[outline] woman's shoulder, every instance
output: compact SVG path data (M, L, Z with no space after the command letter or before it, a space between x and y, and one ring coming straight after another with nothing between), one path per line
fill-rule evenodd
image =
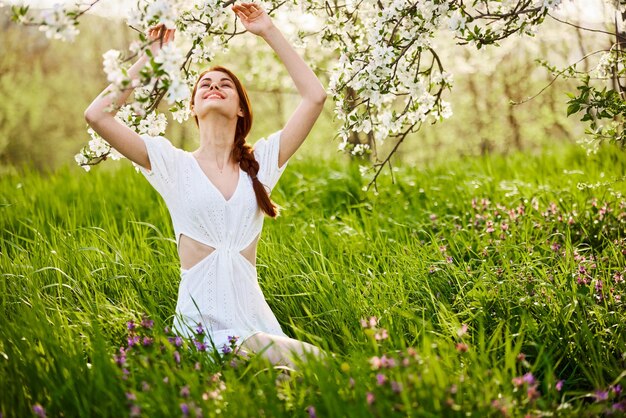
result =
M170 139L163 135L159 135L141 134L140 136L144 141L148 147L157 147L164 151L175 153L177 154L186 153L186 151L179 147L175 145Z

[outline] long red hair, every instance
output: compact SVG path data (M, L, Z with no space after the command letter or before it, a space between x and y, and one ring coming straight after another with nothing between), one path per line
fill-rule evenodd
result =
M252 147L246 142L246 138L249 133L252 126L253 116L249 99L245 89L239 79L229 70L221 66L213 66L200 74L194 86L191 98L190 105L193 109L195 96L199 82L206 73L213 71L218 71L226 74L233 80L236 89L238 93L243 116L239 117L237 121L234 144L231 156L233 160L239 163L241 169L247 173L252 180L253 187L258 205L263 212L274 219L278 214L277 207L270 198L267 190L257 177L259 169L259 164L256 160L253 153ZM194 115L196 125L198 125L198 117Z

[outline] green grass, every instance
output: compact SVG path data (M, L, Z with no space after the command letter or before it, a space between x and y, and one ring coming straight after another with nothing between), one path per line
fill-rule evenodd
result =
M169 213L155 191L127 162L118 170L95 170L88 174L73 166L46 178L29 171L0 178L1 242L0 411L5 418L33 415L33 405L41 405L49 416L181 416L186 406L193 417L198 407L204 416L307 416L312 406L318 416L541 416L599 416L626 407L626 399L616 385L626 386L626 343L625 326L626 184L620 178L626 171L626 153L608 147L590 158L577 148L554 149L537 156L524 154L441 163L428 167L404 167L379 182L378 193L362 191L368 180L360 178L357 165L339 161L293 160L272 196L283 209L279 219L267 220L258 252L258 278L268 301L286 333L334 352L337 356L326 363L310 358L290 380L275 380L279 372L260 358L245 360L179 348L180 364L174 360L175 346L166 340L165 326L171 323L177 297L179 266ZM154 339L150 346L129 348L123 368L113 358L127 343L127 321L140 322L144 313L156 322L153 329L140 326L133 333ZM363 328L359 320L377 317L375 329ZM384 328L390 337L378 340L373 336Z

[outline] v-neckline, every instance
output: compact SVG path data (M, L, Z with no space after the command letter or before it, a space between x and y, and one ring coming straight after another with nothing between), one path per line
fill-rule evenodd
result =
M242 175L242 170L239 166L238 177L235 189L228 200L216 185L215 185L201 167L199 162L195 156L190 151L188 153L195 163L196 167L197 167L201 174L222 199L226 203L231 202L237 193L241 181Z

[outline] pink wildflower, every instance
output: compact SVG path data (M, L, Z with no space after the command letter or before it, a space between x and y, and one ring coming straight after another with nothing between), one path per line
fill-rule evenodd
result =
M382 367L382 362L380 358L376 356L373 356L369 361L373 370L377 370Z
M556 390L560 392L562 389L564 384L564 380L559 380L555 385Z

